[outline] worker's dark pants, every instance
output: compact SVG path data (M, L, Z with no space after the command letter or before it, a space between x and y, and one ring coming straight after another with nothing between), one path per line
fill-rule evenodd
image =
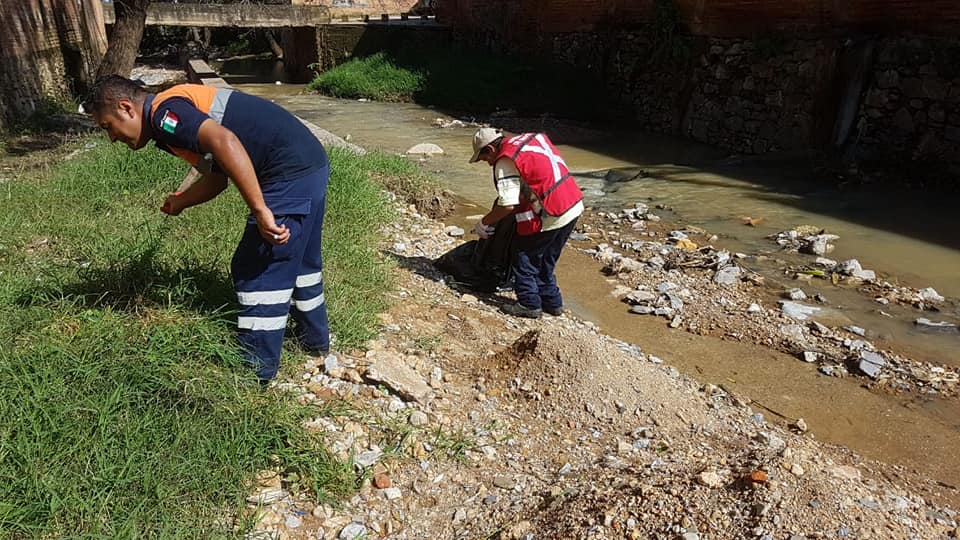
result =
M274 378L279 368L282 344L292 303L296 335L306 349L316 353L328 350L330 345L327 313L323 290L321 245L326 191L330 167L324 168L301 178L261 185L265 201L273 213L277 224L286 226L291 232L287 244L274 246L262 239L253 216L248 218L246 228L232 260L231 272L239 300L238 337L245 359L254 367L262 382Z
M514 290L519 303L524 306L533 309L554 309L563 307L563 300L554 275L554 269L566 242L577 221L573 221L562 228L526 236L517 235L515 239L515 252L512 262L512 268L514 276Z

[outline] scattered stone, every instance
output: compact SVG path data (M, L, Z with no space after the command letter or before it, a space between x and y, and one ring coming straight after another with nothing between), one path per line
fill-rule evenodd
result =
M785 292L784 295L787 298L794 301L799 301L806 300L807 296L804 291L798 288L794 288Z
M632 305L644 305L652 303L658 299L658 295L650 291L642 291L639 290L630 292L625 298L625 300Z
M246 498L247 502L260 505L270 505L286 497L288 494L284 489L278 488L269 488L261 491Z
M475 304L479 302L479 299L475 296L471 294L465 293L460 298L462 302L469 304Z
M294 529L299 528L302 524L302 520L295 516L288 516L285 520L285 526L289 529Z
M808 351L803 351L803 360L808 363L813 363L817 361L820 355L816 352Z
M657 309L651 306L641 305L635 305L630 308L630 313L638 314L643 315L653 314L655 311Z
M324 358L324 368L325 372L329 373L339 368L339 362L336 356L331 354Z
M862 271L862 267L858 260L854 259L850 259L839 263L837 270L844 275L853 275L854 273Z
M724 479L720 474L714 471L707 471L699 473L697 480L702 485L713 488L718 488L724 486Z
M844 327L844 329L854 334L861 336L866 336L866 330L861 327L851 325Z
M390 477L386 474L381 473L374 476L373 482L374 486L378 489L384 489L388 488L392 486L392 481Z
M364 525L357 523L350 523L341 530L338 536L339 540L358 540L367 536L367 529Z
M407 366L397 354L381 352L377 355L374 363L366 369L365 378L375 383L382 384L405 399L414 400L422 402L430 395L431 389L419 374Z
M421 143L413 146L406 151L406 154L411 155L423 155L425 156L442 155L446 152L441 147L435 144L429 143Z
M919 318L914 321L914 323L920 330L926 330L936 332L954 332L958 331L958 325L956 324L945 321L934 322L926 318Z
M782 314L800 320L806 320L821 311L821 308L790 301L782 301L780 302Z
M511 490L515 488L517 484L515 479L511 477L505 476L496 476L493 481L493 483L496 487L507 490Z
M789 427L800 433L804 433L808 431L808 427L806 423L803 418L798 418L795 422L789 425Z
M747 309L748 314L749 313L758 313L762 311L762 310L761 306L755 303L751 303Z
M397 500L403 497L400 488L396 487L389 487L382 490L382 494L383 493L387 500Z
M427 414L421 411L417 410L412 412L408 420L411 425L416 426L423 426L429 424L429 418Z
M831 234L818 234L820 235L808 236L802 240L799 248L799 252L821 256L833 250L834 246L829 243L840 238L839 236Z
M878 353L864 350L860 352L858 367L864 374L874 379L877 379L882 369L886 364L886 360Z
M857 481L861 479L861 474L859 470L852 466L848 466L838 466L834 467L829 470L830 474L838 478L853 481Z
M448 236L455 237L462 237L465 233L464 229L456 226L448 226L443 230Z
M714 282L721 285L733 285L739 282L742 271L739 266L728 266L716 272L713 279Z
M382 454L382 451L378 449L368 451L359 453L354 458L354 463L362 467L367 468L373 465L378 461Z
M931 302L942 302L946 299L939 294L934 288L929 287L920 290L919 293L920 298L924 301Z

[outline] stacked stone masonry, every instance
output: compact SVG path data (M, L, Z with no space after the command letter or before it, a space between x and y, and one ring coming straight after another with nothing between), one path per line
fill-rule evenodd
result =
M564 63L599 73L613 98L629 107L639 126L655 131L678 134L740 153L755 154L781 151L814 150L840 154L874 166L873 171L912 170L925 177L920 180L954 184L960 165L960 40L941 38L873 38L867 76L854 104L856 116L850 131L834 141L841 105L836 87L842 82L838 59L847 41L840 38L725 38L688 36L683 57L665 62L654 61L657 46L650 41L650 32L620 32L612 34L585 32L559 35L554 38L552 56Z

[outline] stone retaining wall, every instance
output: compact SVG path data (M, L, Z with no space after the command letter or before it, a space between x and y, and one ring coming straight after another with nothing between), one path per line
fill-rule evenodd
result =
M585 32L557 35L552 42L554 59L599 73L612 95L630 110L641 128L678 134L740 153L756 154L779 151L814 150L829 155L863 162L871 174L956 185L960 162L960 39L879 37L858 40L840 37L806 37L727 38L686 36L667 46L652 43L650 33L625 31L612 33Z
M381 52L394 53L404 50L428 49L450 43L452 38L448 28L436 25L368 24L339 24L320 27L317 32L318 71L325 71L357 57L362 57Z

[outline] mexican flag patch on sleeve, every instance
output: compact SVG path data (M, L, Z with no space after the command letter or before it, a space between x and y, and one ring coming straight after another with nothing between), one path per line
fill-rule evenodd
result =
M176 114L171 111L167 110L164 114L161 120L160 125L161 129L169 133L174 133L179 123L179 118Z

